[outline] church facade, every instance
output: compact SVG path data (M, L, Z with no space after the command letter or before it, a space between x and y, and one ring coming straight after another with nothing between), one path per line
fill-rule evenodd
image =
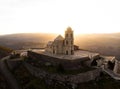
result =
M69 55L73 55L74 53L74 36L73 31L71 27L68 27L65 32L65 37L64 38L60 35L56 37L54 41L49 41L45 49L45 52L53 54L58 54Z

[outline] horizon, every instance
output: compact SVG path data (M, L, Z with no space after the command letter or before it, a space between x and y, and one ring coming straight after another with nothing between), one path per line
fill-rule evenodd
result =
M101 1L95 0L79 0L81 1L73 0L50 0L52 1L44 0L23 0L3 0L5 1L0 1L0 26L0 35L8 34L21 33L48 33L63 34L65 29L69 26L74 30L75 34L83 34L106 33L115 33L120 32L120 12L118 12L120 8L120 1L118 0L113 0L115 1L109 0L99 0Z
M56 33L49 33L37 32L39 33L33 32L34 33L30 32L32 33L27 32L29 33L12 33L4 34L0 34L0 36L15 35L28 34L47 34L56 35L60 35L64 36L64 34ZM102 34L100 35L107 34L105 35L110 34L119 34L120 32L114 32L110 33L83 33L73 34L76 35L91 35L94 34L92 35Z

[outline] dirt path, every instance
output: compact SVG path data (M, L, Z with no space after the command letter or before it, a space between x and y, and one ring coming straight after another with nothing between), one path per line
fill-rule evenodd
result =
M6 65L5 60L9 58L9 56L5 57L4 58L0 60L0 68L1 72L4 76L6 79L8 83L9 85L10 83L11 89L21 89L16 80L12 73L10 72Z

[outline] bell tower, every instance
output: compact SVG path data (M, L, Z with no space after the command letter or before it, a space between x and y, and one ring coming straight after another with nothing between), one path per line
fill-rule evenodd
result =
M65 40L64 45L65 43L65 48L64 53L67 55L73 55L74 53L74 37L73 32L71 27L68 27L66 31L65 32Z

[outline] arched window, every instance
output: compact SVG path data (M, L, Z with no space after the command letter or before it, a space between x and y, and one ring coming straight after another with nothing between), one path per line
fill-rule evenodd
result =
M71 34L71 37L73 37L73 34Z
M63 47L65 45L63 40Z
M55 54L55 50L53 50L53 54Z
M66 45L68 45L68 41L66 41Z
M73 54L73 50L71 50L71 54Z
M68 55L68 51L66 51L66 55Z
M66 34L66 37L68 37L68 34Z

